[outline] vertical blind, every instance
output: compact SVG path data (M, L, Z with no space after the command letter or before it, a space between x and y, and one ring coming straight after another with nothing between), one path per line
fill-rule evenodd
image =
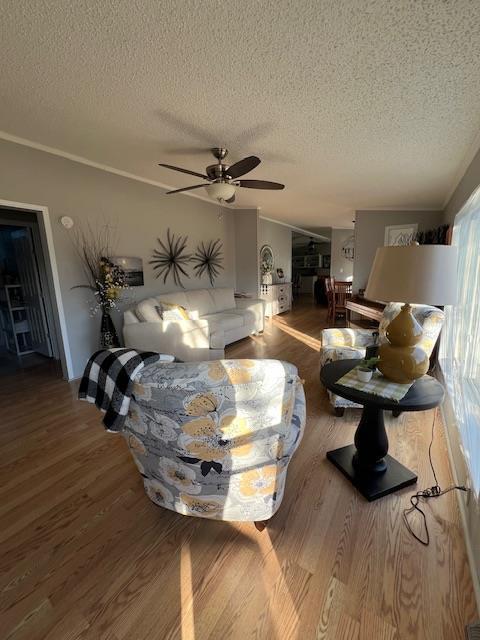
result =
M458 247L458 294L457 305L446 308L445 324L440 349L440 361L458 424L464 456L470 471L474 490L478 496L480 489L480 186L469 199L455 219L452 239L452 243Z

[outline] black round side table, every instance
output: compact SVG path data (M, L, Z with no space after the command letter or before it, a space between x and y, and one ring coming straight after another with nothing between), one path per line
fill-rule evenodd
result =
M444 398L444 387L431 376L425 376L415 381L403 399L398 402L372 394L359 391L355 389L337 384L337 381L358 364L361 360L339 360L325 365L321 370L320 379L324 386L337 395L363 406L362 416L356 431L353 444L327 452L327 458L345 475L367 500L372 501L412 484L416 482L418 476L388 454L388 438L385 428L383 411L421 411L433 408L441 404Z

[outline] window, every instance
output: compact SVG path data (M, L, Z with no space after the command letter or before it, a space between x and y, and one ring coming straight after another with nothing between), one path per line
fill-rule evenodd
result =
M480 490L480 186L467 202L455 219L452 241L458 248L458 297L456 307L446 307L445 323L440 351L440 361L458 423L463 450L471 475L474 490L478 494Z

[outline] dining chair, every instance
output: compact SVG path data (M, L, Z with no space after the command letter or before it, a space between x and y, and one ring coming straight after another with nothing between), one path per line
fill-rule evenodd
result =
M325 289L327 300L327 323L330 323L333 319L333 304L335 279L332 277L325 277Z
M331 320L334 325L338 316L344 316L346 319L347 313L346 302L352 295L352 282L334 281L332 300L332 309Z

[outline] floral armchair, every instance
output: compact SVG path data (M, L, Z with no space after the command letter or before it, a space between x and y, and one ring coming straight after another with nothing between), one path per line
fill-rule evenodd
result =
M373 330L342 328L333 328L322 330L322 344L320 352L320 369L328 362L344 359L364 358L367 346L373 344ZM424 305L412 305L412 311L415 318L423 328L423 337L418 345L430 356L443 326L444 315L443 311L435 307ZM389 324L401 309L403 303L388 303L385 308L378 328L380 344L386 341L385 332ZM343 415L344 409L348 407L359 408L359 405L334 394L328 390L329 397L337 415Z
M135 383L129 412L123 432L135 462L142 476L146 493L155 504L185 515L223 520L262 523L270 518L280 506L283 496L288 465L301 440L305 424L305 395L295 367L289 363L273 360L220 360L200 363L164 363L146 368Z

